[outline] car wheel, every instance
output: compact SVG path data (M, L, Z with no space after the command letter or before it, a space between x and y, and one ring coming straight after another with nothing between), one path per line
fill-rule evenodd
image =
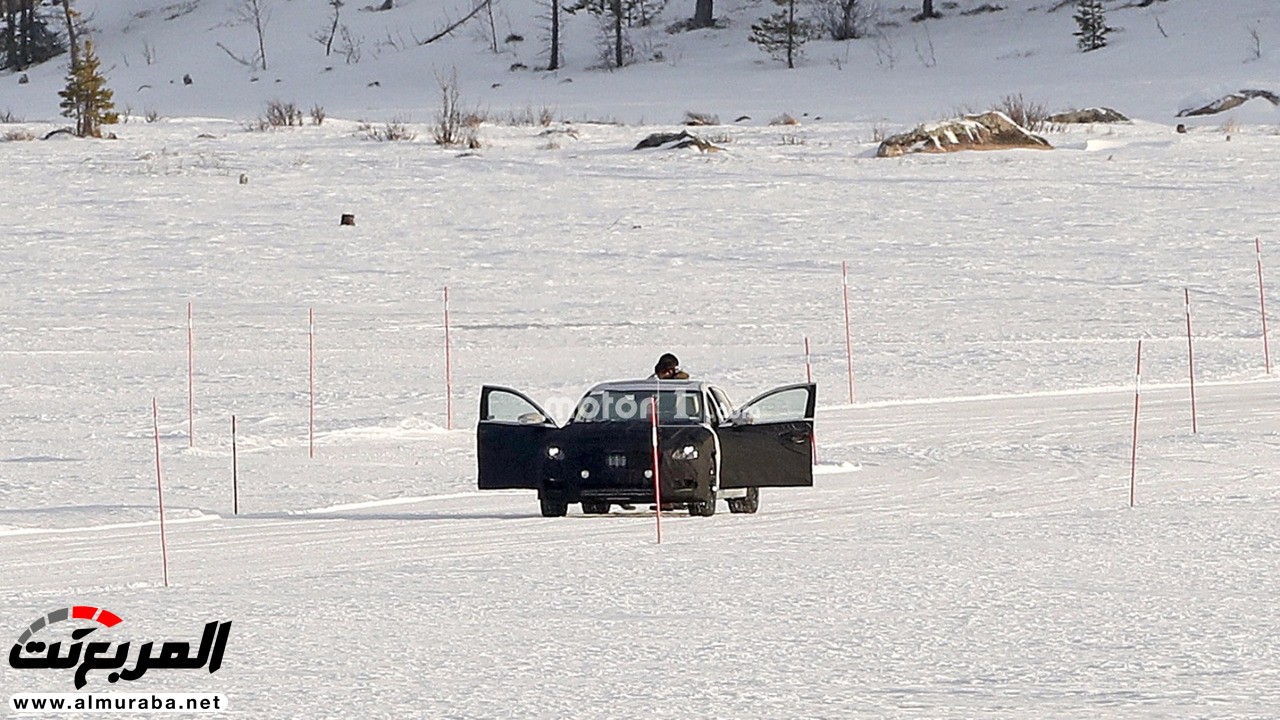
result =
M729 499L727 503L731 513L739 513L752 514L756 513L759 507L759 488L748 488L745 497Z
M539 496L541 513L543 517L563 517L567 514L568 504L561 496L548 494L544 494Z
M590 515L599 515L608 514L611 504L603 501L584 501L581 503L583 513Z
M714 492L708 500L704 500L692 501L687 504L690 516L709 517L715 515L716 505L716 500Z

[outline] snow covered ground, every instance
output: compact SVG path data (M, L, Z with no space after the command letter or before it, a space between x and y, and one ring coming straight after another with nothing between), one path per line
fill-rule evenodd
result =
M1280 273L1274 194L1280 186L1280 112L1262 100L1173 133L1176 109L1241 88L1275 89L1280 15L1269 2L1233 0L1227 13L1185 0L1111 12L1119 31L1106 54L1073 52L1069 14L1031 1L998 13L893 27L880 43L812 44L804 67L785 72L742 41L759 5L718 2L729 28L660 38L668 60L612 73L594 71L579 15L562 74L508 72L511 61L534 62L532 10L500 5L527 44L494 57L469 32L426 48L369 52L361 63L324 72L311 33L321 4L276 4L280 81L239 68L214 43L241 50L248 37L216 3L184 3L173 20L141 1L84 2L121 101L136 112L115 141L0 142L0 625L16 637L35 617L74 603L108 608L126 620L104 638L184 638L214 619L235 623L218 673L153 672L125 687L91 674L89 692L219 692L245 717L920 717L1270 717L1280 697L1280 532L1280 383L1265 373L1254 240L1260 237L1268 274ZM658 546L651 511L542 519L532 492L475 492L474 422L482 383L511 385L548 404L570 402L595 381L647 374L659 352L675 351L695 376L721 382L736 400L804 377L803 338L813 342L819 464L813 489L764 491L758 515L665 516ZM1141 119L1135 125L1079 127L1047 134L1056 149L875 160L876 136L1013 93L1058 107L1110 104ZM438 72L450 68L491 116L544 104L576 122L545 127L484 124L477 154L437 148L428 138ZM587 123L586 118L671 123L686 109L754 119L703 130L724 152L631 151L656 126ZM54 128L60 66L32 69L28 85L0 76L0 108L26 120L0 129L41 135ZM350 23L369 38L437 26L425 0L399 0L397 13L351 13ZM244 129L271 97L329 108L325 124L261 133ZM161 583L151 402L158 401L172 588ZM0 666L0 694L71 691L70 674ZM1145 341L1135 508L1128 508L1135 349ZM840 262L848 261L857 403L847 402ZM446 430L442 289L451 294L455 430ZM308 310L316 311L316 458L308 458ZM1192 295L1199 432L1191 433L1183 288ZM359 124L408 117L416 142L372 142ZM187 419L187 303L195 310L195 447ZM230 416L237 416L241 514L232 515ZM802 117L800 126L766 127L783 110ZM1264 55L1249 59L1249 28L1258 29ZM939 64L916 58L932 40ZM160 60L139 63L145 39Z
M120 142L8 143L0 344L0 549L1 625L16 634L34 617L66 603L97 604L123 616L132 635L178 635L216 618L236 623L218 674L152 673L126 689L91 680L90 690L217 691L248 716L683 717L1266 716L1279 693L1275 516L1280 503L1280 386L1264 375L1253 238L1272 256L1278 139L1265 125L1176 135L1159 125L1080 129L1050 137L1062 149L874 160L868 125L724 129L725 153L629 151L645 128L579 125L552 150L541 128L484 128L485 150L468 158L430 144L364 141L353 122L262 134L222 120L129 124ZM542 400L574 396L595 380L644 374L658 352L673 349L696 375L721 380L737 397L803 377L802 336L814 342L821 468L813 490L766 492L758 516L668 517L659 547L649 512L543 520L530 493L474 493L474 404L482 382L511 384ZM159 402L173 588L161 587L150 399ZM451 286L458 431L444 425L441 288ZM1136 509L1127 508L1134 350L1146 338ZM849 260L858 403L846 403L839 262ZM317 313L317 457L307 454L307 308ZM1192 291L1201 432L1191 434L1182 289ZM196 447L187 448L186 302L195 306ZM2 667L5 691L69 691L67 677ZM241 515L231 515L230 415L239 416ZM357 213L356 227L338 226L340 212Z

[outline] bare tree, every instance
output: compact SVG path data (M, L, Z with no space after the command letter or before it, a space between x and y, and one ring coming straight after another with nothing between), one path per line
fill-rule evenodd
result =
M448 35L477 15L480 11L485 9L493 0L481 0L467 15L426 39L416 41L419 46L427 45L435 42Z
M271 18L271 0L240 0L240 4L236 6L236 13L241 22L253 25L258 41L258 63L262 70L268 70L267 57L265 53L265 42L264 31Z
M614 56L614 67L621 68L624 64L623 25L624 12L622 0L609 0L609 10L612 15L614 36L613 44Z
M463 146L473 149L480 147L477 131L480 120L476 113L465 113L462 108L460 91L455 69L447 76L437 74L437 80L441 93L441 107L436 116L435 123L432 129L432 136L435 143L442 146Z
M839 41L863 38L879 12L877 4L872 0L815 0L817 25L833 40Z
M548 66L548 70L553 71L559 69L560 55L560 22L561 0L550 0L550 21L551 25L550 46L550 57Z
M604 66L619 68L626 65L632 49L624 29L624 23L627 23L629 10L634 6L633 0L579 0L566 8L566 12L573 13L584 10L600 19L600 30L602 35L601 48L601 61Z
M499 52L496 30L496 24L494 14L492 1L484 3L487 12L491 43L491 51L496 54Z
M74 69L79 64L79 48L75 21L78 14L71 6L73 0L63 0L62 4L64 9L64 13L68 37L68 41L71 57L71 64Z
M333 11L332 21L325 44L326 56L330 56L335 36L338 30L340 19L340 12L344 4L343 0L328 0L329 4Z

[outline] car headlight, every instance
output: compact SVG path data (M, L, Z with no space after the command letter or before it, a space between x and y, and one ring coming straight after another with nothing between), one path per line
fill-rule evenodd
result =
M558 446L549 446L546 450L546 454L549 459L558 460L563 458L563 452Z
M693 460L698 458L699 454L697 448L691 445L673 450L670 454L670 458L677 460Z

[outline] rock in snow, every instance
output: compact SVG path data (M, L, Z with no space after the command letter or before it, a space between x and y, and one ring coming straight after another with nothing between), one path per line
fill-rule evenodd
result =
M1246 102L1255 98L1262 98L1277 106L1280 106L1280 95L1269 91L1261 90L1242 90L1238 92L1229 94L1209 104L1196 108L1183 109L1176 116L1181 117L1201 116L1220 113L1238 107Z
M1119 123L1131 122L1129 118L1113 109L1102 107L1096 107L1079 110L1071 110L1050 115L1047 119L1050 123L1063 124Z
M713 152L722 149L708 141L684 131L677 133L653 133L642 140L633 148L634 150L658 148L665 149L681 149L693 147L705 152Z
M1044 139L1019 126L1002 112L989 112L981 115L966 115L961 118L930 125L922 125L909 132L890 137L881 143L877 151L877 157L895 157L912 153L938 153L962 150L982 150L1020 148L1052 149L1051 145Z

